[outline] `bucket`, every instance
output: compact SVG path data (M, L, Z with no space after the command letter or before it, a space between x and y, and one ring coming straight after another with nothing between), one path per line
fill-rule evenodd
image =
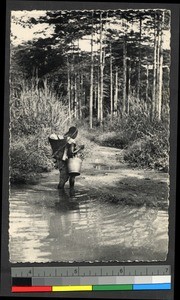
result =
M68 161L68 170L69 174L76 176L79 176L81 171L82 160L81 159L77 157L72 157L74 158L69 158Z

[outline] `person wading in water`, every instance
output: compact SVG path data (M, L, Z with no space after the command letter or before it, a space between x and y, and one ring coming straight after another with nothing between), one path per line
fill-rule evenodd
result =
M49 138L48 137L53 153L53 158L55 158L60 174L59 180L58 189L64 189L65 184L69 179L69 185L71 189L74 188L75 180L75 175L73 174L69 174L68 169L68 159L73 157L77 155L77 154L80 150L84 149L84 145L79 146L79 148L76 147L76 142L75 140L77 136L78 132L77 128L73 126L69 128L68 132L67 132L62 136L57 135L55 134L51 134Z

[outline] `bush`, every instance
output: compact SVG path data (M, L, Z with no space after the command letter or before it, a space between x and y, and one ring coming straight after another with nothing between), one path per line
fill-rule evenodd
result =
M11 142L10 153L10 183L35 183L39 179L42 172L46 172L50 171L53 167L53 163L51 159L47 156L49 152L49 150L45 144L43 148L40 144L39 146L38 140L34 137L28 138L20 138Z
M169 143L166 137L162 133L156 134L150 137L146 136L143 140L141 139L138 140L133 143L128 149L124 156L124 160L130 163L132 166L139 167L139 166L144 167L161 170L161 171L168 172L169 167L169 146L168 148Z

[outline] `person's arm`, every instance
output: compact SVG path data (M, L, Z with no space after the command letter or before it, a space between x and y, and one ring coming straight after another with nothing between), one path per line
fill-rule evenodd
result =
M79 151L84 149L86 147L84 145L80 145L77 149L74 150L74 154L79 152Z
M72 144L68 144L68 158L72 158L74 156L75 148L76 147L75 143L70 143Z
M84 149L84 145L81 145L77 147L75 141L76 140L70 139L68 141L68 157L71 158L81 150L82 150Z

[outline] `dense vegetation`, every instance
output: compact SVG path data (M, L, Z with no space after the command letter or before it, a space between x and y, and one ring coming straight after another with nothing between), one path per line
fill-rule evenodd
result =
M170 18L169 11L161 10L117 10L115 11L51 11L38 18L29 18L24 24L22 19L18 18L15 13L12 17L12 23L24 26L32 26L36 24L46 24L53 27L54 31L50 37L38 38L15 46L13 42L14 37L12 31L10 78L10 170L11 182L15 183L36 182L41 173L50 171L54 168L48 137L52 132L63 133L70 125L77 125L80 132L80 138L86 147L86 155L93 155L93 148L96 144L125 149L124 160L134 166L168 171L169 145L169 85L170 53L169 48L165 46L164 39L170 28ZM90 44L89 50L83 50L81 45L82 39L88 39Z

